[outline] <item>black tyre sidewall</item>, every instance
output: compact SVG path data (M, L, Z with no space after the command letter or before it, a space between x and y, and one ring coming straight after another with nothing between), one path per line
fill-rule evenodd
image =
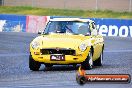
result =
M93 62L94 66L102 66L102 61L103 61L103 52L101 52L100 57L96 61ZM101 58L102 57L102 59ZM102 56L101 55L102 55ZM102 60L102 61L101 61Z
M33 59L31 55L29 55L29 66L30 70L37 71L39 70L41 64Z
M89 54L93 55L92 54L91 50L88 54L88 55L84 62L81 63L82 68L86 70L88 70L92 69L92 65L89 64L89 60L91 59L89 55Z

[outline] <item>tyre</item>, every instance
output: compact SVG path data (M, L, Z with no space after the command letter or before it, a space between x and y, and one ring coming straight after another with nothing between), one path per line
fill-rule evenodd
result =
M94 66L102 66L103 60L103 51L102 51L99 58L93 62Z
M86 60L81 63L82 68L86 70L87 69L88 70L92 69L93 65L92 54L92 52L90 51L86 59L84 59Z
M41 64L33 59L31 55L29 55L29 66L30 70L37 71L38 71L41 65Z

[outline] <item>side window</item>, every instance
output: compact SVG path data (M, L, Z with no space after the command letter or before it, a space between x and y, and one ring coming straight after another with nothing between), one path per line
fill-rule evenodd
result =
M78 34L89 35L91 34L90 31L88 23L83 22L85 23L81 22L77 22L79 23L75 23L77 32Z

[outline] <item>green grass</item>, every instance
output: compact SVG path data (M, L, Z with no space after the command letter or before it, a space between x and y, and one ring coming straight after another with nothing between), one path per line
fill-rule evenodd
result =
M88 11L84 10L74 10L58 9L42 8L25 7L21 6L12 7L10 6L0 6L0 14L12 14L27 15L34 15L49 16L76 16L85 17L89 17L93 18L91 17L98 18L119 18L128 19L132 19L132 12L115 12L106 10L104 11L99 10L97 11L92 11L86 10Z

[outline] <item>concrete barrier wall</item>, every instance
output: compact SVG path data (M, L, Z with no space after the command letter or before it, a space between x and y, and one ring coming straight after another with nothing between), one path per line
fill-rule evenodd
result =
M0 32L24 32L37 33L40 29L41 31L45 29L46 24L50 18L55 18L59 16L27 16L11 15L0 15ZM88 18L94 20L96 23L98 30L99 34L103 35L104 36L111 36L128 37L132 37L132 20L128 19L114 19L104 18L106 19L102 18Z
M104 36L113 36L128 37L132 37L132 20L126 19L114 19L104 18L106 19L102 18L101 19L99 18L92 18L92 20L94 20L96 22L98 30L99 30L99 34L103 35Z
M50 8L66 9L72 9L79 10L77 9L84 10L106 10L119 11L124 12L128 11L132 11L132 0L3 0L3 5L8 6L30 6L35 7Z
M12 15L7 15L1 14L0 17L0 31L7 32L11 31L12 33L12 31L17 32L26 32L26 16Z
M0 32L27 32L36 33L40 30L44 30L44 28L46 24L47 20L48 22L49 16L27 16L13 15L2 15L4 14L0 15Z

